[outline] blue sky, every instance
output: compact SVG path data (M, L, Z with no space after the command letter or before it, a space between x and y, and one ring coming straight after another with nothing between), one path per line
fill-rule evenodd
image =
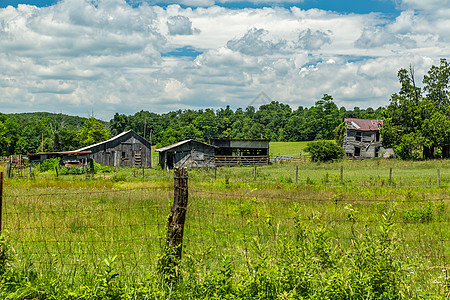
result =
M204 0L161 1L155 0L109 0L11 1L0 1L0 112L48 111L87 116L93 112L97 117L108 120L116 113L132 114L143 109L160 113L178 109L220 108L229 105L234 109L248 106L262 91L271 99L289 104L294 109L299 106L310 107L326 93L332 96L339 107L377 107L387 105L392 94L398 91L399 85L396 76L398 69L413 66L419 82L430 67L442 58L450 59L450 0L376 0L360 1L278 0L274 1Z
M288 2L277 3L274 5L288 8L295 5L303 9L309 9L314 8L339 12L344 13L354 13L363 14L373 12L378 12L393 16L398 15L399 11L396 7L394 0L349 0L345 1L327 0L304 0L306 1ZM234 9L251 8L258 8L275 6L269 2L265 3L258 3L247 1L234 1L236 2L217 3L216 5ZM52 6L58 2L54 0L33 0L27 1L5 0L0 2L0 7L4 7L11 5L15 7L19 4L23 4L34 5L40 7ZM151 2L163 7L167 6L167 1L153 1ZM135 1L126 1L130 4L135 5L139 3ZM183 7L187 7L185 4Z

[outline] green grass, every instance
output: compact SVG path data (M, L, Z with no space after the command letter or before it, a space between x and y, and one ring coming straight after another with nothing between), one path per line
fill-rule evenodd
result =
M436 168L441 170L441 185L450 185L450 160L410 162L391 160L345 161L319 164L310 162L276 164L257 168L257 178L254 182L254 167L226 167L215 170L189 169L189 198L183 248L183 258L178 270L183 276L177 284L168 283L157 269L167 232L167 217L173 200L173 173L168 171L145 170L145 179L139 169L118 168L118 172L100 174L86 179L84 175L54 177L53 172L37 173L35 179L4 179L3 230L11 247L11 259L6 262L7 272L0 275L0 297L12 299L119 299L127 297L137 299L217 299L231 297L242 299L294 299L298 298L333 299L371 299L418 298L445 299L449 292L448 259L450 252L450 206L449 188L436 188ZM393 168L393 182L388 182L389 168ZM340 182L340 166L344 168L344 183ZM295 178L297 166L299 171L296 185Z
M270 142L269 145L269 153L272 154L276 155L295 156L300 156L301 152L301 156L307 158L309 154L304 150L306 147L308 142Z

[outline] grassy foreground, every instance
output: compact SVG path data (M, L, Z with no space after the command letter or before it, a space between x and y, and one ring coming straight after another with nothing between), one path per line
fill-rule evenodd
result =
M164 249L168 215L173 197L171 172L146 170L143 179L141 170L125 169L87 177L83 175L55 177L52 172L36 173L35 179L4 179L2 237L0 245L0 299L308 299L448 299L450 290L448 257L450 253L449 209L450 161L405 162L393 160L367 160L317 164L309 162L294 164L276 164L255 169L251 167L221 168L217 170L190 170L189 194L182 260L176 269L177 281L172 277ZM440 170L440 187L437 187L437 169ZM341 165L344 171L342 184L340 178ZM389 183L390 167L394 172Z

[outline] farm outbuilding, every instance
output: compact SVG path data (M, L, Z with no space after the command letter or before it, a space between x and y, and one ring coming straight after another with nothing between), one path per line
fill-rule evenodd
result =
M269 140L255 140L233 139L223 139L211 138L208 143L217 147L215 155L215 160L216 166L237 165L241 164L244 165L267 165L269 162Z
M188 167L208 167L213 168L215 165L215 150L217 147L201 142L192 139L186 140L156 150L159 154L159 161L162 168L167 170L172 169L175 167L183 166Z
M192 167L207 167L211 168L219 166L246 165L261 165L268 164L269 160L269 140L242 140L220 139L210 139L209 143L205 143L190 139L162 148L156 150L159 154L159 162L163 169L170 169L181 166Z
M129 130L118 135L108 140L92 145L73 151L76 152L90 151L89 158L102 165L133 167L151 167L151 144L145 139L132 130Z
M347 157L359 159L381 157L389 157L394 155L392 149L387 149L382 146L381 139L380 130L383 125L383 120L369 119L345 118L344 120L346 128L343 141L343 147Z

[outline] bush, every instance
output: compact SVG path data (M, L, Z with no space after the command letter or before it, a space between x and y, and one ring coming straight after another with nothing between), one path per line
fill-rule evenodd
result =
M335 142L331 141L323 140L309 142L304 150L311 154L311 159L316 162L323 162L342 158L344 154L344 151L341 146L338 146Z
M41 172L46 172L44 171L54 170L59 164L59 158L50 158L52 159L47 159L42 162L39 166L40 173Z

